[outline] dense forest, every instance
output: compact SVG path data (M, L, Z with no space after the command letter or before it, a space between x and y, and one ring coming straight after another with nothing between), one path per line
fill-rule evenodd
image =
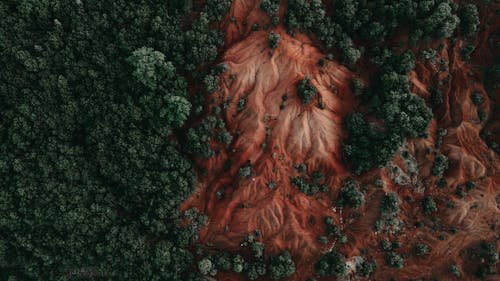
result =
M195 190L197 178L211 171L197 169L196 159L209 159L218 153L216 147L230 145L234 139L221 114L225 104L208 113L206 105L223 82L218 78L229 70L220 59L227 46L221 24L238 19L226 18L233 1L225 0L128 1L124 0L8 0L0 2L0 164L0 280L214 280L219 271L229 271L251 280L262 278L284 280L296 272L294 254L285 249L274 255L267 254L258 229L241 239L241 252L209 249L197 242L201 229L207 224L207 217L197 209L180 210L180 206ZM479 30L480 20L477 6L469 1L435 0L330 0L261 0L258 5L274 26L283 25L289 35L308 34L326 55L317 67L336 59L353 72L365 67L372 69L369 82L353 78L349 86L359 104L345 119L343 125L347 133L340 149L346 166L355 177L387 164L408 139L426 138L435 107L443 103L439 88L428 101L412 93L408 75L422 55L415 46L443 39L473 38ZM334 249L311 263L317 278L347 275L346 257ZM335 205L357 211L368 199L359 182L348 178L340 187ZM292 184L301 192L311 196L328 191L321 174L305 175L306 171L296 167L302 175L292 179ZM492 276L498 264L498 253L495 244L483 242L478 253L485 262L477 276ZM311 106L320 93L307 76L297 84L297 94L303 106ZM399 199L395 193L390 193L381 200L381 220L390 221L398 211ZM362 260L356 266L359 278L369 277L380 265L371 260ZM280 46L282 38L269 27L254 26L254 31L269 29L267 47L271 53ZM441 179L449 164L446 156L438 155L434 161L431 174ZM387 265L402 268L404 261L391 246L387 245ZM500 72L497 65L486 70L486 82L492 94ZM325 218L326 235L346 239L331 219ZM422 200L423 212L428 216L438 210L431 196ZM240 178L252 178L252 163L238 168ZM389 42L403 31L408 38L396 49ZM418 256L424 256L429 250L424 243L414 247ZM471 100L479 107L485 102L480 93ZM246 106L245 99L236 101L241 111ZM327 236L321 236L318 242L327 244ZM488 145L499 150L493 138ZM483 110L483 121L489 118Z

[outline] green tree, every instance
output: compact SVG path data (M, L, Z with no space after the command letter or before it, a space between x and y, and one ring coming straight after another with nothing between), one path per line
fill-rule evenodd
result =
M307 105L311 102L312 98L316 96L318 92L315 86L311 83L310 79L307 75L303 80L300 81L298 86L297 89L297 94L301 100L302 104Z
M344 256L340 253L334 250L332 250L321 257L319 261L315 265L315 269L317 274L321 276L335 276L339 277L347 275L347 268Z
M462 32L465 36L469 36L474 35L477 31L480 24L479 14L476 5L469 3L464 6L461 10L459 14L460 20L460 27Z
M274 256L269 259L268 268L268 275L271 279L275 280L292 275L295 271L295 264L291 257L290 253L288 251L284 251L277 256Z
M337 200L338 205L356 209L360 207L365 201L363 193L359 191L359 188L356 182L352 180L347 180L344 184L340 191L340 194Z

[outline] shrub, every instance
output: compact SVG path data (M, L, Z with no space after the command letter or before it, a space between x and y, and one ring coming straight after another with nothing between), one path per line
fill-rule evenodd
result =
M434 163L431 169L431 174L434 176L439 177L439 178L443 176L443 174L448 167L448 159L445 155L441 154L438 154L435 158Z
M280 35L275 33L271 31L268 38L268 44L272 49L276 49L278 46L281 39L281 37Z

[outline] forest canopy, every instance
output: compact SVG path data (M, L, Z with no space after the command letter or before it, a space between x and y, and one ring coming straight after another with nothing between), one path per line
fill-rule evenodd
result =
M343 278L350 274L367 279L383 266L398 270L412 264L396 241L378 240L384 256L377 261L370 249L341 246L358 240L347 227L375 205L374 234L397 236L404 224L400 217L414 201L426 217L437 217L424 226L442 230L437 214L454 205L424 190L417 197L403 196L388 186L381 175L374 183L361 182L371 169L389 166L398 151L408 168L419 163L405 150L408 139L425 139L434 134L434 114L451 103L442 86L444 78L420 89L411 83L418 69L431 65L437 74L451 64L437 58L444 47L430 48L438 39L453 47L458 38L465 38L457 61L474 58L475 47L471 42L482 30L479 5L448 0L287 0L257 0L255 7L264 18L258 23L238 19L231 0L136 0L9 0L0 2L0 176L0 280L16 281L47 280L172 280L199 281L212 280L222 272L250 280L286 280L295 276L304 266L291 248L300 246L317 255L308 260L309 275L319 278ZM213 222L207 210L215 208L207 203L201 208L180 209L190 198L228 202L241 181L245 193L263 186L265 201L273 210L259 210L284 226L268 237L274 244L268 247L260 230L252 230L231 250L214 247L221 239L199 244L202 228ZM492 66L471 68L467 74L472 81L482 70L485 83L467 97L481 126L489 117L490 98L498 88L500 66L497 60ZM241 48L236 39L264 34L262 48L267 64L243 78L230 69L244 64L226 54L229 48ZM438 127L435 148L412 146L430 160L428 185L446 187L446 174L457 165L457 159L439 150L447 129ZM276 89L262 94L261 100L282 102L261 120L255 107L269 104L251 99L252 92L271 86L271 78L291 75L300 106L290 106L294 101L280 82L278 99L273 96ZM495 245L485 241L473 247L480 258L475 273L479 279L495 274L499 256ZM199 184L209 174L232 172L233 177L217 186L209 199L198 191L214 184ZM482 188L480 181L463 180L450 193L458 200ZM300 165L288 160L287 151L273 141L282 140L298 151L309 150ZM308 125L314 138L302 131L292 136L276 134L273 125L281 123L299 130ZM412 244L412 255L425 259L434 248L422 242ZM246 137L243 118L254 119L259 136ZM230 85L242 86L250 80L257 85L237 97ZM297 48L290 73L279 73L283 58L292 61L292 48ZM499 151L491 132L485 130L477 134L487 140L487 145ZM463 269L452 263L446 269L456 276L464 275ZM260 159L272 158L272 163L247 158L257 146ZM295 119L282 123L274 114L293 114ZM247 202L237 202L237 209L259 208ZM294 71L312 63L319 71ZM316 117L339 126L313 124ZM265 181L258 177L264 168L270 170ZM324 231L311 239L305 239L311 231ZM229 224L220 224L225 233L230 232ZM269 66L273 75L261 75ZM301 240L292 246L285 244L294 239ZM301 226L288 228L290 220ZM278 233L284 229L301 234ZM299 48L302 35L309 37ZM204 161L217 168L204 168ZM287 183L291 192L281 192ZM316 150L328 156L316 157ZM314 208L319 201L325 209ZM270 79L258 85L257 79ZM299 219L288 214L301 213ZM248 159L234 159L241 154Z

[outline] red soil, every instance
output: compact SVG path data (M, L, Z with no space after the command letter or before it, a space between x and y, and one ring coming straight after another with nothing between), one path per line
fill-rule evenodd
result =
M334 245L349 259L357 255L376 260L379 266L371 280L381 280L438 277L442 280L453 280L446 268L454 262L462 266L464 277L460 280L475 280L467 268L473 268L464 251L485 239L499 244L497 236L500 219L500 174L499 155L489 148L478 135L485 125L499 142L500 116L490 111L491 105L482 83L482 69L498 55L498 49L489 49L487 41L500 27L494 11L481 11L492 24L487 29L482 28L475 44L477 50L470 62L461 61L459 51L464 42L459 39L453 47L446 40L432 45L446 44L435 63L420 60L410 75L413 86L413 92L425 98L429 97L428 86L450 74L452 79L443 89L444 102L435 111L427 139L407 140L405 147L415 158L419 168L418 173L396 184L391 178L390 168L378 169L358 178L351 175L342 161L341 142L346 136L343 126L343 118L356 107L357 103L349 88L349 83L354 74L350 70L336 62L330 61L323 67L318 66L318 60L324 56L307 36L299 34L294 37L287 35L281 25L271 29L282 36L278 48L273 50L267 46L269 30L249 31L253 23L269 24L269 19L259 8L259 0L235 0L223 28L226 32L226 50L221 60L230 68L221 78L221 90L213 93L207 106L210 110L232 97L232 102L223 115L227 128L234 136L232 145L214 148L218 153L211 159L198 159L199 170L207 170L206 175L201 175L197 192L183 205L183 209L195 207L208 216L209 222L200 235L200 242L210 247L237 252L245 235L257 229L261 231L266 255L272 255L288 248L298 268L290 280L302 280L313 275L313 265L333 244L321 245L316 238L325 234L324 216L332 216L348 237L348 243ZM402 242L402 248L396 251L405 257L405 267L398 270L385 266L384 254L377 245L387 234L373 232L374 223L380 216L379 211L380 199L385 192L398 192L401 198L414 197L414 202L402 200L400 218L405 224L402 235L388 237ZM367 186L366 203L358 212L360 217L349 216L351 212L333 207L342 181L348 177L353 177ZM299 175L292 165L305 163L309 171L319 171L325 174L329 192L307 197L290 183L290 178ZM445 174L448 187L438 188L430 171L436 152L437 128L447 128L448 134L443 138L440 151L449 158L450 167ZM320 93L308 105L302 105L296 93L297 83L307 75ZM432 217L441 219L441 226L431 230L431 217L421 214L420 198L430 195L436 199L439 212ZM489 115L488 121L480 123L469 94L476 91L483 93L486 102L481 106ZM475 181L479 187L462 198L454 195L455 187L467 181ZM427 243L431 249L428 257L416 257L410 250L415 243ZM252 176L240 179L238 169L249 161L252 165ZM243 276L220 272L217 280L243 280ZM392 164L407 172L409 167L397 155ZM246 98L246 107L240 111L236 110L239 98ZM448 63L447 71L438 72L440 58ZM216 198L217 190L225 190L225 196L221 201ZM386 182L382 188L373 184L378 177ZM415 221L423 221L426 227L414 228ZM455 204L454 210L445 206L449 199ZM452 226L458 230L454 235L445 231ZM231 169L224 169L224 162L231 161ZM437 238L439 234L446 234L447 239L441 240ZM490 225L497 225L496 232L490 229ZM269 181L277 185L273 188L268 187ZM366 249L366 254L360 255L360 249ZM320 101L324 104L324 110L319 107ZM336 280L332 277L317 280Z

